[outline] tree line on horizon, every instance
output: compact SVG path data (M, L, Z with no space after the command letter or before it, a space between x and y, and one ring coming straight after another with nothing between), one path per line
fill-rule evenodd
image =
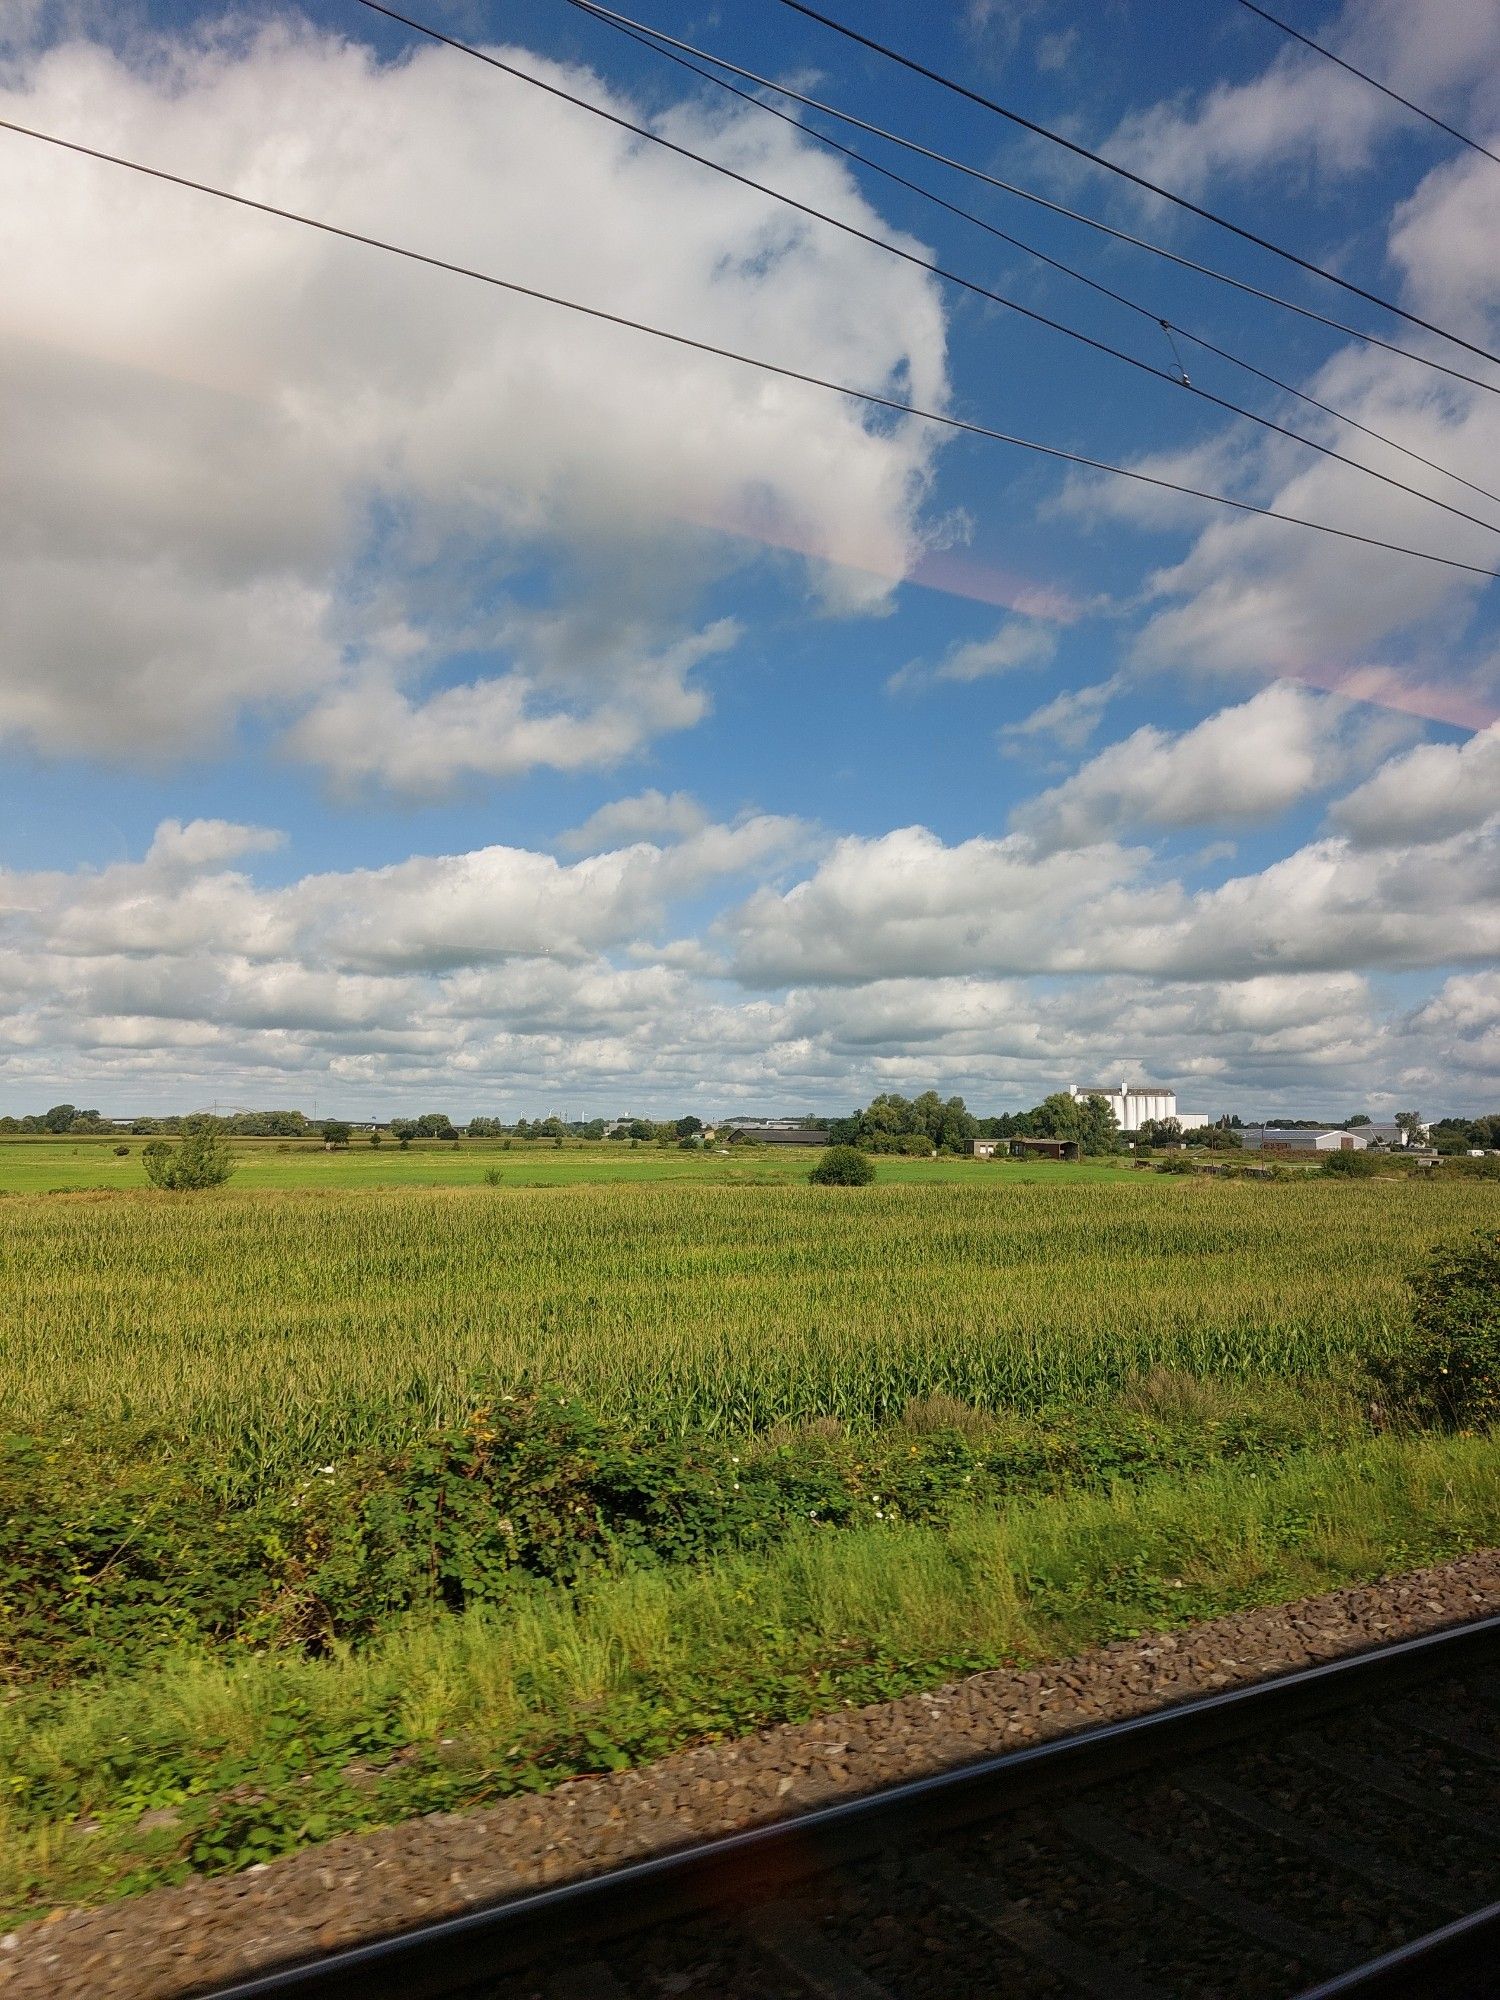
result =
M828 1118L808 1112L802 1122L827 1133L830 1143L852 1145L871 1153L966 1152L974 1139L1025 1137L1075 1140L1086 1155L1119 1151L1122 1136L1112 1110L1102 1094L1075 1100L1068 1092L1051 1093L1029 1110L992 1116L972 1114L961 1095L944 1099L930 1089L913 1098L884 1092L848 1116ZM41 1113L0 1116L0 1136L39 1135L66 1136L178 1136L210 1124L227 1137L318 1138L329 1144L348 1145L355 1129L349 1120L311 1118L299 1109L244 1110L218 1118L204 1112L138 1117L122 1126L97 1111L62 1102ZM601 1140L698 1146L707 1128L695 1114L663 1120L629 1117L565 1121L557 1116L510 1121L478 1115L461 1124L439 1111L362 1123L372 1143L472 1139ZM1237 1150L1244 1121L1228 1113L1210 1126L1184 1132L1175 1119L1148 1121L1133 1137L1144 1146L1182 1144L1214 1150ZM1445 1155L1475 1149L1500 1150L1500 1112L1443 1118L1425 1127L1429 1144ZM1340 1120L1273 1118L1264 1122L1285 1127L1358 1129L1373 1122L1366 1113ZM1422 1129L1416 1112L1398 1114L1396 1121L1415 1131ZM735 1133L731 1142L754 1143Z

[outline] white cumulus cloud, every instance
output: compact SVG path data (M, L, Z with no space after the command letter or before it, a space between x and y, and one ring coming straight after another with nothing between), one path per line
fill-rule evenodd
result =
M1361 720L1348 704L1287 683L1275 683L1244 703L1221 710L1190 729L1174 733L1149 724L1102 751L1067 780L1017 809L1013 822L1047 847L1080 846L1143 826L1177 828L1272 819L1302 799L1341 780L1353 760L1392 738L1390 724Z
M934 440L913 423L864 424L856 405L13 138L0 153L0 246L8 274L0 328L0 738L49 752L160 760L211 747L251 711L293 721L290 749L343 781L429 794L466 779L612 763L704 714L707 694L688 676L734 636L693 616L704 583L770 548L800 554L803 586L835 612L879 609L913 557ZM941 405L946 395L943 310L926 275L456 54L424 47L391 62L337 33L286 23L109 47L79 38L17 52L0 77L0 110L25 122L500 275L864 387ZM672 134L878 233L886 229L839 164L753 111L677 108L662 121ZM553 563L567 612L521 615L508 580L539 558ZM590 73L512 49L513 60L630 116L636 108Z

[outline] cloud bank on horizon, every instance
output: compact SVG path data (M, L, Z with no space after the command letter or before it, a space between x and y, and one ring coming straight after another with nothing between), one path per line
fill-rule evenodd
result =
M0 134L0 233L11 278L0 311L0 790L0 1110L68 1097L121 1110L310 1100L376 1112L838 1108L879 1089L943 1088L995 1109L1130 1061L1210 1111L1487 1108L1500 1088L1500 622L1481 579L949 440L929 426L553 311ZM1500 537L1273 435L1054 347L919 270L455 55L272 7L255 23L32 5L0 25L0 114L895 399L992 421L1286 511L1499 567ZM1102 66L1063 0L971 9L943 66L984 65L1012 97L1192 195L1247 213L1481 344L1500 338L1500 169L1415 138L1395 107L1306 54L1235 30L1153 96L1156 57ZM772 120L519 14L506 58L891 241L995 280L998 253ZM1184 285L1170 309L1376 430L1482 485L1500 459L1500 397L1340 337L1280 325L1107 252L1113 283ZM1488 136L1500 128L1500 10L1476 0L1369 0L1318 24L1366 66ZM1499 523L1500 507L1318 412L1257 396L1278 420ZM1083 325L1078 297L1014 260L1004 284ZM1170 232L1157 209L1067 178L1068 197ZM825 70L827 91L894 118L891 85ZM761 48L762 68L830 63L825 41ZM951 138L972 156L1001 142L982 126Z

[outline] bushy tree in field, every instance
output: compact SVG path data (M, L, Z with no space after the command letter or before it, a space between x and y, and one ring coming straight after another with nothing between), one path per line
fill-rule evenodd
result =
M1154 1147L1174 1146L1182 1143L1184 1134L1182 1126L1176 1117L1149 1119L1143 1122L1136 1134L1137 1146Z
M855 1145L867 1152L919 1154L939 1149L964 1150L980 1128L959 1096L944 1101L931 1089L910 1100L896 1093L882 1094L848 1118L831 1121L830 1136L835 1143Z
M1083 1154L1100 1155L1118 1152L1120 1143L1118 1122L1110 1105L1102 1095L1094 1094L1078 1100L1065 1091L1049 1095L1026 1118L1027 1136L1076 1140Z
M865 1186L875 1181L875 1169L867 1155L856 1147L847 1145L835 1145L827 1148L809 1174L809 1181L815 1185L834 1186Z
M236 1169L222 1121L202 1115L185 1121L182 1142L176 1150L157 1139L143 1149L142 1158L148 1180L156 1187L173 1190L201 1190L225 1184Z
M233 1135L287 1138L304 1136L314 1129L301 1111L295 1109L273 1110L237 1112L224 1121L224 1128Z
M343 1148L349 1145L352 1134L351 1127L347 1122L339 1120L326 1120L322 1126L322 1136L326 1146Z
M1479 1429L1500 1421L1500 1233L1479 1233L1462 1243L1438 1246L1410 1277L1412 1300L1409 1328L1393 1347L1375 1357L1370 1369L1382 1391L1399 1407L1420 1418L1452 1428Z
M389 1128L398 1139L427 1138L450 1140L456 1136L451 1121L446 1114L433 1112L422 1115L414 1119L393 1119Z

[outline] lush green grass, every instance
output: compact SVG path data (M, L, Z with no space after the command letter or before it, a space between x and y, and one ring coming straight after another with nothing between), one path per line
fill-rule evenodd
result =
M19 1694L0 1710L0 1920L264 1857L334 1833L545 1785L569 1774L652 1757L683 1743L932 1685L963 1670L1063 1656L1088 1644L1414 1567L1493 1541L1500 1523L1500 1445L1486 1439L1390 1439L1261 1474L1237 1465L1105 1496L1014 1503L985 1515L958 1512L944 1527L801 1531L768 1553L699 1569L606 1575L576 1594L542 1586L505 1613L399 1621L365 1651L328 1657L168 1655L147 1674L80 1683L57 1694Z
M236 1189L354 1190L379 1187L428 1188L483 1185L489 1172L499 1172L506 1187L541 1187L666 1181L699 1185L782 1185L803 1181L818 1157L818 1149L765 1147L685 1150L650 1143L517 1141L414 1142L406 1152L390 1140L375 1149L362 1139L330 1153L320 1141L233 1140ZM146 1188L140 1155L148 1139L0 1137L0 1192L37 1193ZM918 1160L893 1157L877 1161L877 1179L892 1184L940 1184L1000 1176L1006 1184L1109 1182L1130 1175L1132 1163L1124 1158L1067 1163L949 1159Z
M228 1460L277 1475L373 1442L390 1444L462 1415L476 1374L561 1387L634 1424L743 1430L817 1415L876 1422L935 1392L987 1409L1099 1396L1158 1365L1232 1379L1293 1375L1342 1378L1406 1311L1405 1271L1429 1246L1495 1220L1500 1196L1485 1184L1212 1182L1123 1175L1116 1184L1023 1185L979 1169L953 1184L845 1189L690 1184L261 1193L235 1187L207 1194L21 1197L0 1202L0 1422L31 1430L74 1416L144 1417L212 1441Z

